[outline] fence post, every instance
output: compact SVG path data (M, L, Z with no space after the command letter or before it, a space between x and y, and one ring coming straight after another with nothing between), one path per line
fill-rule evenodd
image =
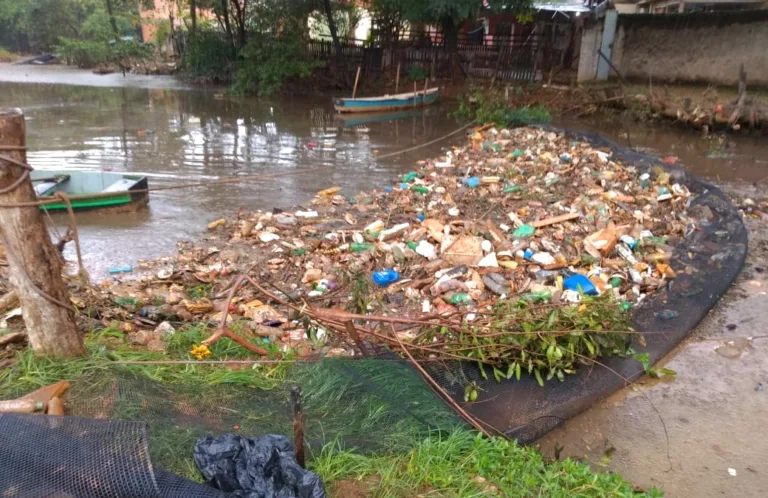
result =
M296 385L291 388L291 399L293 415L293 433L296 461L303 468L305 468L304 437L304 431L303 410L301 402L301 390L300 386Z
M30 344L37 354L54 356L78 356L87 353L77 329L73 308L61 274L61 262L59 254L52 244L39 207L34 205L20 208L0 208L0 241L5 247L8 259L10 279L18 294ZM26 164L25 122L23 112L19 109L0 108L0 204L20 204L33 202L37 199Z

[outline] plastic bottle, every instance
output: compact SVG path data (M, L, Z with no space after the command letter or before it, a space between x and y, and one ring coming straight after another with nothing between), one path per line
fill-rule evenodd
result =
M412 192L413 191L422 194L426 194L430 191L429 190L426 186L415 185L411 187Z
M678 317L679 316L679 312L672 310L666 309L659 312L655 313L655 317L658 319L663 320L672 320Z
M382 287L388 286L392 283L396 282L400 277L398 272L394 270L390 269L386 269L372 273L372 279L374 283Z
M627 312L631 310L632 306L632 305L630 302L626 301L622 301L620 304L620 310L623 312Z
M470 296L466 293L455 293L450 299L451 304L456 305L469 305L473 303L473 301Z
M533 236L535 232L535 228L526 224L524 224L519 227L513 232L513 237L518 238L525 238Z
M547 290L545 291L528 292L522 295L522 298L534 302L547 301L551 299L551 292Z
M109 274L129 273L133 271L133 267L129 265L126 265L126 266L110 268L109 270Z
M519 185L508 185L504 187L503 192L504 194L508 194L518 192L522 190L522 187Z
M364 243L366 242L360 243L354 242L350 244L350 250L353 252L376 251L376 245L371 243Z
M666 262L671 258L672 254L666 253L657 253L653 254L649 254L644 257L645 262L653 263Z
M416 172L412 171L408 173L404 175L403 174L402 181L404 183L408 183L414 180L418 176Z
M474 188L480 185L481 181L479 177L470 177L463 180L466 186L470 188Z
M559 274L559 271L549 270L545 270L541 269L534 272L534 277L537 282L544 283L554 281Z

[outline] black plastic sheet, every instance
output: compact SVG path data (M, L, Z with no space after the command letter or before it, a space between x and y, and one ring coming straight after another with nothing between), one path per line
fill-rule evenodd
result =
M296 460L294 445L286 437L278 435L269 435L259 438L254 438L228 434L215 438L210 436L199 439L194 448L194 458L196 464L208 483L216 488L233 496L245 498L325 498L326 494L321 479L315 474L300 467Z

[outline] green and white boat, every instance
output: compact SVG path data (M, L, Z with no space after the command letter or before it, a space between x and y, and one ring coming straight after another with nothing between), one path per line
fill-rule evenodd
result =
M30 174L34 189L39 199L51 198L59 192L65 192L70 198L73 209L82 210L145 205L148 201L148 183L146 177L116 173L93 171L52 171L34 170ZM62 202L44 205L40 207L50 211L67 210L67 205Z

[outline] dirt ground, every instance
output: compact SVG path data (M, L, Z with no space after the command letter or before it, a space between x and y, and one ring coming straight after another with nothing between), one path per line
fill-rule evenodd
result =
M697 497L702 498L726 496L755 497L768 495L768 441L764 436L764 424L768 417L768 291L768 220L746 219L745 223L750 233L749 252L744 269L730 290L683 344L667 359L666 366L678 372L676 378L665 381L649 381L625 390L570 421L539 442L542 452L553 458L557 448L563 447L560 456L586 459L596 467L617 472L641 487L654 486L665 491L667 497ZM733 194L757 199L760 188L739 186L725 189Z

